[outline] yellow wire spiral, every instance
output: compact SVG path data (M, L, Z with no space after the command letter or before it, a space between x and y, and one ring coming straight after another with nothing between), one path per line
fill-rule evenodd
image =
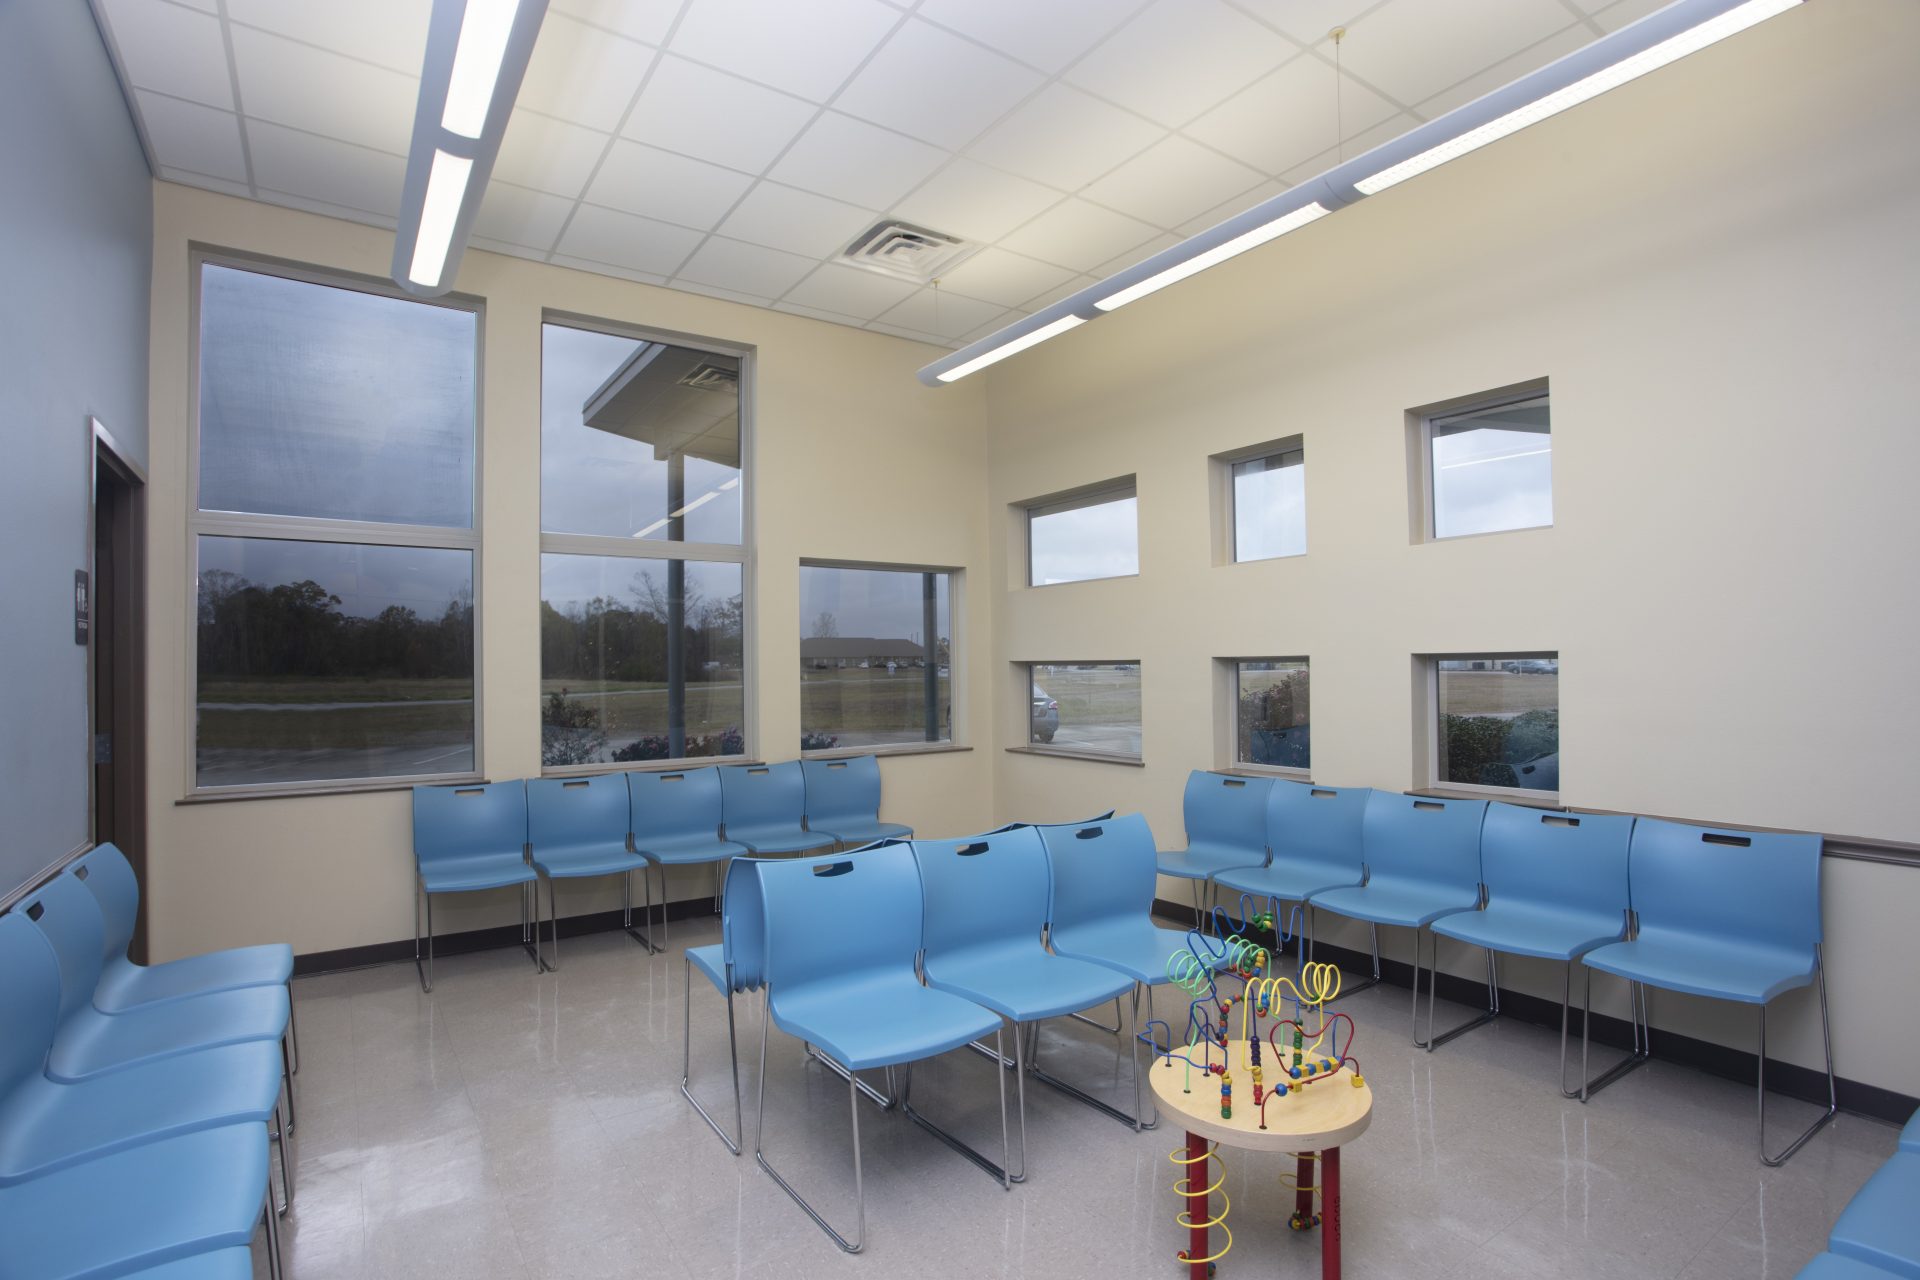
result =
M1171 1152L1168 1159L1181 1168L1184 1175L1174 1183L1174 1191L1183 1198L1195 1195L1213 1196L1217 1194L1222 1202L1217 1214L1201 1222L1192 1221L1190 1212L1184 1207L1176 1219L1177 1225L1184 1229L1203 1227L1209 1229L1218 1228L1226 1238L1216 1251L1205 1257L1180 1259L1185 1263L1211 1264L1226 1256L1232 1246L1232 1231L1224 1224L1231 1205L1224 1188L1226 1169L1215 1142L1201 1157L1190 1157L1184 1147ZM1210 1160L1218 1170L1215 1180L1202 1191L1191 1191L1194 1180L1193 1166Z

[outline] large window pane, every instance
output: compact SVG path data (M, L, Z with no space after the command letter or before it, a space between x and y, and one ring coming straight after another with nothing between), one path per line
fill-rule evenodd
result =
M198 538L197 783L209 787L471 772L474 766L473 554L459 550L205 536Z
M951 668L950 577L947 573L810 566L800 568L802 751L951 740L950 672Z
M1300 769L1310 769L1309 667L1304 659L1237 662L1236 758L1237 762Z
M469 528L473 525L477 317L469 311L210 264L202 266L200 297L200 510Z
M1138 574L1137 500L1130 489L1029 508L1030 583L1035 586Z
M1553 791L1559 790L1558 738L1557 655L1524 658L1473 656L1437 660L1439 717L1437 782Z
M543 553L541 619L542 763L555 766L744 754L742 571L740 564Z
M1435 537L1440 538L1552 525L1551 446L1549 402L1544 397L1432 421L1431 426L1432 505Z
M1235 561L1248 561L1304 554L1306 550L1306 523L1304 450L1293 449L1235 463L1232 468Z
M665 541L739 544L741 537L739 358L549 323L542 330L542 530L551 532Z
M1132 757L1141 754L1140 673L1137 663L1110 664L1036 664L1030 667L1031 702L1030 743Z

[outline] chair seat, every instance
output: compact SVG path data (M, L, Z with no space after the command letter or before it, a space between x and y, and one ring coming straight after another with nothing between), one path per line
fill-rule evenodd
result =
M1066 1015L1100 1005L1132 989L1134 979L1107 966L1033 949L981 948L949 954L926 966L927 984L987 1007L1018 1023Z
M243 1247L227 1247L128 1273L127 1280L252 1280L253 1268L251 1250Z
M1152 986L1169 982L1168 963L1174 955L1187 950L1187 931L1160 928L1143 919L1100 922L1054 932L1049 939L1056 955L1082 960L1115 969L1136 981Z
M293 950L288 944L267 944L206 953L155 965L138 966L122 958L108 964L93 993L95 1008L114 1013L141 1004L184 998L216 991L285 984L293 973Z
M41 1076L28 1077L0 1102L0 1186L157 1139L227 1124L267 1122L283 1086L278 1045L263 1040L178 1055L70 1084L57 1084Z
M454 892L488 889L526 883L535 879L535 872L521 855L507 853L491 853L429 860L419 866L424 890L429 893Z
M140 1062L253 1041L277 1042L288 1027L288 995L285 987L251 987L107 1014L88 1008L79 1009L63 1024L50 1053L46 1075L55 1081L74 1082L125 1068Z
M1568 961L1596 947L1618 941L1625 929L1624 916L1617 913L1612 917L1512 901L1494 901L1483 910L1463 912L1441 918L1432 924L1434 933L1504 953Z
M810 814L811 829L815 834L826 835L846 846L862 845L885 839L910 839L914 833L913 828L901 824L855 818L837 819L822 819L815 823Z
M645 865L644 859L626 849L623 844L550 847L534 851L531 860L534 867L549 879L578 878L624 873L639 869Z
M837 981L788 993L772 990L769 1005L776 1025L790 1034L813 1043L849 1070L863 1070L922 1060L959 1047L1002 1026L998 1015L961 997L919 985L908 971L863 980Z
M5 1238L4 1274L46 1280L77 1276L112 1275L221 1248L247 1248L265 1205L268 1147L265 1127L250 1124L223 1126L144 1145L0 1189L0 1238Z
M643 843L636 836L636 850L642 857L660 865L690 865L717 862L738 856L743 856L751 852L743 845L709 836L647 838Z
M726 832L727 838L744 846L752 853L760 854L796 853L828 848L834 843L834 838L827 833L812 831L799 827L768 826L736 829L729 827Z
M1396 882L1384 883L1377 880L1366 885L1337 888L1313 895L1310 905L1365 922L1418 928L1448 914L1472 909L1479 904L1477 888L1470 896L1459 890Z
M1815 971L1813 954L1801 956L1781 948L1763 948L1728 940L1661 933L1601 947L1584 956L1585 965L1662 989L1762 1005L1784 991L1809 984Z
M1277 856L1267 866L1234 869L1220 873L1216 878L1219 885L1242 892L1285 901L1303 902L1314 895L1336 888L1359 886L1361 877L1357 870Z
M1829 1251L1855 1261L1878 1267L1900 1276L1920 1279L1920 1196L1920 1155L1898 1151L1852 1198L1831 1230Z
M1796 1280L1891 1280L1897 1273L1829 1252L1823 1252L1812 1259L1796 1276Z
M1192 844L1184 850L1158 852L1156 858L1159 874L1179 878L1204 880L1227 870L1260 866L1267 861L1266 851L1211 844Z
M725 995L728 988L723 945L717 943L687 949L685 953L687 961L710 981L718 991Z

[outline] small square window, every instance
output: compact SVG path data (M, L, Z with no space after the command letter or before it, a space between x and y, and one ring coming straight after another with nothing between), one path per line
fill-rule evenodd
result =
M1537 396L1427 419L1427 461L1430 487L1431 537L1437 539L1552 525L1552 447L1548 398Z
M1135 760L1141 757L1141 677L1138 663L1062 663L1032 664L1028 666L1031 703L1029 745L1120 757Z
M800 695L802 752L949 742L953 737L951 697L952 643L951 608L953 571L818 564L800 566Z
M1465 655L1434 658L1436 731L1434 783L1441 786L1461 786L1541 793L1559 792L1558 655L1546 653L1526 655Z
M1231 462L1232 561L1243 562L1301 555L1306 552L1305 449L1297 446Z
M1305 659L1237 660L1235 666L1235 763L1304 771L1310 768L1309 662Z
M1026 507L1029 557L1029 585L1037 586L1133 575L1139 573L1137 503L1134 485L1130 482L1061 499L1030 505Z

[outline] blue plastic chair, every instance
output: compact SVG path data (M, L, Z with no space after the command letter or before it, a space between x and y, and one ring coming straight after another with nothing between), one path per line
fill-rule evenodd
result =
M631 892L634 871L645 872L649 863L632 850L629 789L624 773L607 773L575 778L540 778L527 780L528 834L528 861L546 884L549 906L550 970L558 971L557 906L555 880L618 875L622 877L623 926L628 935L652 954L661 950L633 926ZM646 879L648 910L651 905L651 880Z
M1903 1128L1899 1140L1899 1148L1902 1150L1920 1153L1920 1109L1916 1111Z
M718 770L708 767L674 772L632 772L627 775L630 799L630 826L634 850L648 862L648 875L657 870L660 884L662 946L668 945L666 868L673 866L710 864L716 868L715 910L721 911L720 865L747 852L746 846L720 838L722 800Z
M685 950L685 1009L681 1092L734 1156L740 1155L744 1132L734 1002L734 995L758 990L764 983L765 920L758 874L758 860L742 857L727 864L721 942ZM691 1021L691 977L696 967L726 999L730 1058L735 1100L736 1136L729 1136L690 1089Z
M723 836L758 855L801 853L829 849L836 843L831 835L807 830L805 823L805 782L798 760L771 765L719 766L723 803Z
M922 970L927 984L991 1009L1012 1024L1015 1069L1019 1092L1020 1170L1011 1181L1024 1181L1027 1170L1024 1080L1029 1070L1043 1082L1138 1131L1137 989L1131 977L1105 965L1050 953L1043 942L1050 897L1050 867L1040 832L1030 829L944 841L918 840L912 846L924 893ZM1105 1003L1134 990L1134 1022L1128 1037L1136 1114L1128 1114L1037 1067L1038 1023ZM1021 1041L1033 1033L1034 1051L1029 1057Z
M1195 769L1190 775L1183 794L1183 814L1188 843L1185 849L1157 853L1158 874L1188 880L1193 886L1196 927L1203 927L1202 887L1219 874L1230 870L1262 866L1268 861L1266 808L1274 779L1263 777L1239 777Z
M246 1248L232 1246L198 1254L124 1274L128 1280L251 1280L253 1273L251 1251Z
M1000 1039L1000 1016L962 998L921 985L914 966L923 931L921 891L912 849L896 845L853 856L842 854L760 864L759 872L766 918L767 1017L763 1022L756 1128L756 1161L846 1253L860 1252L865 1243L865 1209L859 1137L859 1092L849 1083L858 1223L852 1241L834 1229L769 1162L763 1153L768 1027L773 1025L822 1049L852 1076L855 1072L903 1066L965 1045L991 1031ZM1002 1163L993 1163L913 1110L908 1100L910 1072L899 1088L904 1113L1009 1187L1010 1134L1007 1122L1005 1073L997 1069L1004 1154Z
M1265 820L1266 842L1272 856L1266 866L1234 869L1218 873L1215 884L1269 903L1277 921L1283 919L1282 905L1295 902L1302 915L1311 896L1331 889L1359 885L1364 881L1363 821L1371 789L1362 787L1326 787L1275 779L1268 794ZM1368 983L1347 988L1347 995L1364 988Z
M1481 837L1481 862L1486 901L1481 910L1442 917L1431 926L1436 934L1494 951L1562 962L1564 979L1561 1030L1561 1093L1568 1098L1585 1097L1646 1060L1643 1003L1637 984L1629 984L1635 1046L1630 1056L1599 1078L1568 1090L1566 1068L1573 962L1590 950L1626 937L1629 920L1629 850L1635 819L1624 815L1583 815L1494 803L1489 806ZM1429 984L1428 1050L1458 1034L1458 1030L1435 1036L1433 1029L1433 986ZM1591 970L1587 968L1587 988L1583 1003L1583 1025L1591 1010Z
M1374 925L1374 969L1371 986L1379 980L1378 925L1408 927L1414 931L1413 1017L1412 1042L1422 1048L1417 1018L1422 935L1437 918L1481 906L1480 834L1488 805L1486 801L1432 799L1375 790L1369 795L1363 817L1363 854L1368 876L1364 884L1316 892L1309 900L1309 930L1312 910L1323 909ZM1487 952L1489 1005L1487 1012L1449 1035L1498 1015L1497 978L1493 952Z
M1920 1154L1900 1150L1865 1183L1844 1209L1831 1232L1828 1250L1844 1258L1879 1268L1908 1280L1920 1280L1920 1193Z
M535 893L536 873L527 861L527 800L525 783L517 780L477 786L415 786L412 791L412 841L417 871L415 889L415 961L423 991L432 992L433 943L432 898L434 894L521 887L522 944L540 972L546 967L539 951L537 928L531 921L528 897ZM425 906L426 954L422 965L420 921L422 902Z
M1796 1280L1894 1280L1898 1273L1829 1252L1823 1252L1815 1257L1796 1274Z
M1633 939L1594 949L1583 958L1586 965L1648 986L1753 1005L1758 1007L1759 1150L1763 1164L1777 1167L1836 1115L1837 1103L1823 961L1820 885L1821 839L1818 835L1712 829L1641 817L1635 826L1630 855L1631 897L1637 925ZM1811 984L1817 985L1829 1089L1829 1108L1776 1157L1765 1151L1765 1068L1767 1005L1779 993Z
M986 834L998 834L1028 828L1044 831L1051 829L1071 829L1112 819L1115 815L1115 811L1111 809L1084 819L1053 823L1038 823L1015 821L992 829Z
M830 836L845 848L886 839L905 839L913 837L913 827L879 820L881 798L881 776L877 758L871 754L838 759L810 759L801 761L804 784L806 824L809 830Z

